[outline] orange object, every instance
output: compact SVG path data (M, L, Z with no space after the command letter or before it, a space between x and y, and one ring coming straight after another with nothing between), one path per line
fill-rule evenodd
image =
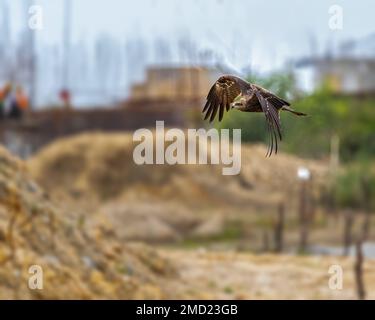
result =
M18 106L19 106L20 109L25 110L28 108L29 104L28 97L23 93L22 89L18 88L16 92L15 98Z
M12 88L12 85L10 83L6 83L3 88L2 90L0 87L0 101L2 101L7 97L10 92Z

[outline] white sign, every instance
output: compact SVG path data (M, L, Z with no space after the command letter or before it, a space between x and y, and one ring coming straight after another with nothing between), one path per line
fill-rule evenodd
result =
M298 178L301 180L309 180L311 175L310 170L304 167L299 167L297 173Z

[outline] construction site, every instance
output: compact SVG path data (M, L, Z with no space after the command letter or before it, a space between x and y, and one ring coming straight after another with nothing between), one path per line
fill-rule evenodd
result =
M262 28L253 33L276 42L274 53L231 26L218 24L216 16L201 16L205 5L174 4L169 6L145 0L159 19L141 17L145 13L141 4L133 3L132 15L126 17L120 0L105 9L112 12L111 19L102 18L103 6L96 1L76 3L70 0L61 0L54 4L41 0L46 29L35 31L29 24L13 22L38 18L38 8L29 11L33 1L26 0L18 2L4 0L0 5L0 101L0 299L315 299L375 299L375 202L375 146L374 141L375 95L373 30L366 30L354 40L345 33L327 46L317 29L309 49L297 39L305 38L301 28L280 26L294 32L289 39L278 40ZM190 129L228 130L231 138L235 129L241 132L240 156L241 170L233 175L224 175L225 163L168 164L138 164L134 159L136 129L146 128L156 140L155 128L158 121L163 121L165 129L176 129L185 134ZM232 74L263 87L286 100L307 118L280 111L283 138L277 153L267 158L268 131L265 114L227 110L222 121L205 122L202 110L212 86L223 74ZM214 1L221 20L232 7L225 1ZM237 8L233 14L237 24L246 20ZM42 282L29 280L34 271L42 272ZM191 24L193 18L201 22L202 30ZM331 282L338 269L341 276L338 282ZM211 140L207 148L209 157L214 150ZM163 143L164 152L174 142ZM188 147L190 139L187 133L184 146ZM284 57L282 52L294 52Z
M124 131L133 131L140 128L154 127L157 120L163 120L166 126L183 128L203 126L203 122L200 118L200 110L206 94L215 76L215 72L206 68L190 67L175 67L171 68L153 68L148 70L145 83L136 84L132 87L130 98L111 107L99 107L88 109L78 109L71 106L63 106L41 110L28 110L20 120L3 119L0 131L1 142L14 152L22 157L27 157L48 143L58 138L87 131L101 131L105 132Z

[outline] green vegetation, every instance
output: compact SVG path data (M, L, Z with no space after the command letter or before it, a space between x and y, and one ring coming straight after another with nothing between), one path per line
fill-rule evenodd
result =
M296 90L295 81L292 75L275 73L266 78L252 77L248 79L269 89L275 93L291 101L294 108L310 115L304 118L295 116L286 112L281 115L284 132L284 137L281 146L281 150L296 154L304 157L323 158L328 156L330 149L330 143L332 135L337 135L340 140L340 159L345 162L349 162L353 160L373 158L375 154L375 98L360 98L335 95L324 87L308 96L303 96ZM249 114L233 111L230 117L225 117L222 123L217 123L218 128L242 128L242 140L246 142L267 142L268 134L263 114Z
M349 166L336 178L332 189L335 203L338 207L347 207L355 209L361 208L361 209L370 211L375 209L375 168L368 163L364 162L360 162Z
M332 95L327 89L322 89L317 92L293 103L294 107L309 114L309 118L296 118L289 114L284 116L285 136L285 149L290 152L297 153L303 156L318 157L323 157L329 154L331 137L337 135L340 140L340 159L346 162L360 159L373 158L375 154L375 98L369 98L360 100L354 97L339 97Z
M187 248L196 248L202 246L202 244L208 245L213 243L224 242L224 243L234 241L240 239L243 235L243 229L239 221L230 221L226 223L226 226L222 232L217 234L205 237L193 237L185 239L179 243L179 246Z
M343 168L334 180L330 188L326 190L326 204L341 207L360 208L364 210L375 210L375 186L375 97L361 97L336 95L324 86L312 94L304 96L296 89L295 80L291 73L274 73L267 77L248 77L249 81L257 83L291 102L293 107L297 110L307 113L309 117L298 117L284 111L281 115L283 130L283 140L280 146L282 151L292 153L302 157L319 158L328 158L330 153L331 140L334 136L339 138L339 155ZM217 123L217 128L242 128L242 142L268 142L268 133L263 114L249 114L233 111L230 117L224 117L223 123Z

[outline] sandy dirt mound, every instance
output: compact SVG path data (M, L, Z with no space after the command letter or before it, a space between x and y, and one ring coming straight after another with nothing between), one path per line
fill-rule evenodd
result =
M58 140L43 149L29 161L30 170L34 177L45 187L54 192L58 191L69 192L71 196L79 198L81 194L99 197L102 201L126 195L141 198L144 194L156 199L164 199L173 198L181 201L198 203L202 201L207 203L211 201L210 206L216 202L220 205L228 200L233 202L241 201L242 191L247 195L268 190L275 194L280 195L295 188L297 183L296 175L298 167L303 166L310 169L318 187L327 171L326 165L317 161L305 160L290 155L280 154L271 158L265 158L266 148L262 145L242 145L242 171L240 176L221 176L221 167L212 165L149 165L137 166L133 160L133 150L135 145L132 140L132 135L123 133L114 134L94 133L87 133Z
M190 236L219 234L224 232L226 222L211 221L212 214L232 218L238 211L242 214L255 213L274 212L279 201L287 199L288 205L296 207L298 200L298 182L296 178L297 168L303 166L311 170L314 181L314 192L318 193L323 184L327 169L326 165L317 161L309 161L281 153L271 158L265 158L266 147L262 145L242 145L242 170L239 176L223 176L219 165L149 165L137 166L133 160L133 150L135 145L132 140L132 135L124 133L86 133L56 141L39 152L28 163L31 174L53 197L74 218L85 214L105 216L112 221L123 239L154 241L173 241Z
M124 226L128 222L126 216L134 214L133 220L140 224L151 217L142 215L153 208L160 212L157 216L165 216L165 207L151 202L135 207L122 207L110 202L105 203L108 210L94 221L77 219L73 220L65 215L65 211L52 204L47 194L30 178L24 163L0 148L0 298L7 299L15 298L30 299L72 298L81 299L99 298L120 299L136 298L141 299L163 298L168 299L312 299L355 299L355 291L352 258L332 257L311 257L284 255L259 255L231 252L215 252L202 249L194 250L154 249L141 244L123 244L129 229L122 232L114 225ZM175 220L165 217L164 237L178 237L177 228L189 229L201 235L221 227L223 221L218 217L197 225L195 219L178 217L170 206L166 216L173 216ZM328 288L328 269L333 263L342 266L344 273L344 289L337 291ZM43 290L32 290L28 288L29 268L32 264L41 266L44 273ZM375 284L375 262L367 258L364 269L368 298L375 298L371 289ZM174 224L175 228L165 228Z
M20 298L24 299L37 298L42 299L65 298L87 299L96 298L164 298L162 290L155 283L155 279L173 274L168 261L151 249L141 245L125 245L119 242L111 225L104 219L99 224L97 220L94 228L87 229L83 223L74 223L66 218L63 211L59 209L48 200L48 195L30 178L23 162L15 158L2 148L0 148L0 299ZM32 290L28 287L29 269L33 265L41 266L44 275L43 290Z
M107 219L111 223L119 238L123 240L135 240L155 242L164 242L179 241L190 232L193 232L196 228L202 224L202 218L195 216L187 209L180 206L176 203L163 203L159 201L131 202L125 203L121 201L119 202L111 202L105 205L100 208L100 214Z

